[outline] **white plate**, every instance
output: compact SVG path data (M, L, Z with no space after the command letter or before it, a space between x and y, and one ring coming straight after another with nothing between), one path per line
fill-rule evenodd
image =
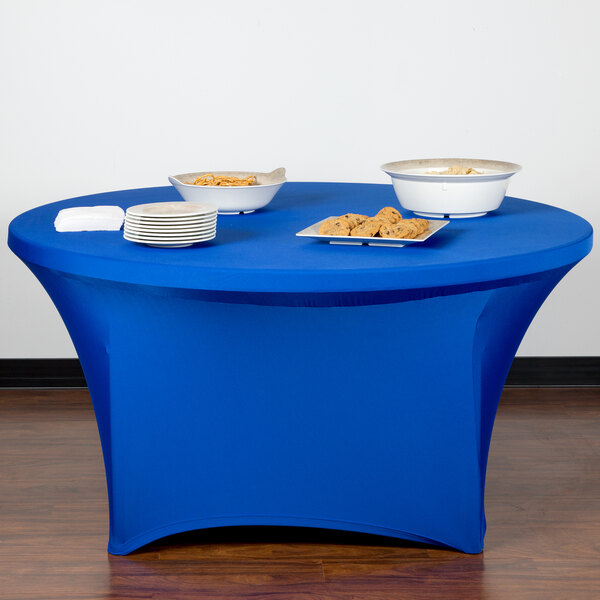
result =
M208 238L216 234L216 229L211 230L201 234L185 235L173 235L145 234L133 233L129 231L124 231L122 235L131 238L136 238L142 240L155 240L159 241L164 240L175 240L188 242L192 240L201 240L205 238Z
M329 217L320 221L297 233L296 236L301 237L306 237L323 241L327 241L331 244L346 245L361 245L397 247L401 247L407 244L423 242L449 223L449 220L433 220L429 221L429 229L425 232L412 239L396 238L380 238L368 237L346 236L338 236L322 235L318 233L321 224L325 221L336 217Z
M215 230L202 235L178 236L166 236L160 235L154 236L133 234L129 232L124 232L123 236L131 239L162 241L171 241L190 242L196 240L201 240L206 239L217 235Z
M161 225L165 224L174 225L184 225L189 222L192 226L196 223L204 223L214 221L218 218L216 213L213 215L207 215L203 217L198 217L182 219L149 219L129 216L125 217L125 221L130 221L133 223L145 223L149 225Z
M269 173L238 171L206 171L180 174L168 177L169 181L176 189L183 199L189 202L210 202L218 207L219 214L231 214L250 213L267 205L286 181L285 168L279 168ZM198 186L191 183L198 177L210 173L217 175L228 175L242 178L255 174L257 183L250 186Z
M176 218L215 214L217 210L216 206L208 203L192 202L158 202L138 205L130 207L126 210L126 215L166 219L171 218Z
M136 240L125 238L129 241L140 244L145 245L152 247L163 248L181 248L188 247L201 242L208 241L214 238L216 236L212 236L214 237L204 240L189 242L154 242L148 241Z
M168 228L172 228L176 229L194 227L203 227L208 225L215 226L217 222L216 219L194 222L147 222L133 221L127 219L124 223L125 225L129 225L145 227Z
M126 215L125 220L126 221L138 222L152 224L159 224L168 223L177 224L192 223L208 221L215 221L218 213L214 212L206 215L183 217L170 217L166 218L158 217L142 217L131 215Z
M124 239L132 242L159 247L159 246L170 247L180 247L189 246L193 244L208 241L213 239L217 236L215 232L213 235L199 239L193 238L195 239L172 240L136 238L124 235Z
M124 232L124 237L135 239L145 240L166 241L170 240L175 241L185 241L200 240L212 237L212 236L216 235L216 230L211 231L201 235L174 236L166 235L142 235L134 234L130 232Z
M134 227L125 227L124 231L133 235L144 235L148 236L159 235L172 235L182 237L189 237L195 235L205 235L212 231L216 231L217 227L211 226L213 227L206 227L202 229L191 229L183 231L172 231L167 229L161 230L137 229Z
M202 219L181 221L167 220L161 220L153 221L132 219L126 218L124 223L130 223L134 225L157 227L176 227L199 226L207 224L215 224L217 220L216 216L210 218Z
M171 223L161 223L157 224L139 223L135 221L125 221L125 227L132 227L135 229L142 229L150 231L184 231L198 229L205 229L208 227L216 227L217 223L216 219L209 221L204 221L200 223L183 223L175 225Z
M182 237L196 237L206 235L216 231L216 226L211 226L213 227L190 231L171 231L167 230L159 231L149 231L133 229L128 227L124 228L124 232L130 235L143 236L148 237L169 235L167 236Z

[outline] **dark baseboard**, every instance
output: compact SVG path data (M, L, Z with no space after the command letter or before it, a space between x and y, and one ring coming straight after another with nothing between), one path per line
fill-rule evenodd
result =
M505 384L508 387L593 387L600 386L600 357L517 357L514 361ZM73 388L86 387L86 382L78 359L0 359L0 388Z
M595 387L600 386L600 357L517 357L513 362L505 384L508 387Z
M73 388L88 387L78 359L0 359L0 388Z

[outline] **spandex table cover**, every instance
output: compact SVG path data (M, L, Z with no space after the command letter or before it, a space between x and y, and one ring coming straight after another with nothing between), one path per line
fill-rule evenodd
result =
M489 443L500 392L518 345L534 315L555 284L592 249L592 229L586 221L564 210L508 197L499 210L481 219L455 220L425 243L399 248L330 245L294 236L296 232L327 216L351 212L372 214L385 205L397 205L391 185L287 183L267 209L248 215L219 217L215 241L185 249L157 249L126 242L120 232L56 233L52 224L59 209L72 206L116 204L126 208L134 204L180 199L173 188L154 188L102 194L53 203L24 213L10 224L9 245L39 279L59 310L78 352L93 400L104 454L110 510L109 552L124 555L157 538L185 530L230 525L291 525L354 530L449 546L474 554L482 549L485 530L484 485Z

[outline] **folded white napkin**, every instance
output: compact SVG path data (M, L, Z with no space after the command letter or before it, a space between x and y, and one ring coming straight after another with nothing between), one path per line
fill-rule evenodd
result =
M88 231L101 231L103 230L116 231L120 229L123 223L125 215L123 209L117 206L93 206L91 207L77 207L60 210L54 222L55 230L61 232Z

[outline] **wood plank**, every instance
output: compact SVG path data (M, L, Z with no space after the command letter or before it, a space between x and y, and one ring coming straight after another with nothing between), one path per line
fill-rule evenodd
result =
M162 539L126 557L113 557L106 553L108 519L104 473L97 430L87 390L0 390L0 600L94 600L98 599L163 600L201 598L224 600L246 598L344 600L367 598L374 600L441 598L445 600L561 599L586 600L600 596L600 389L505 389L493 437L486 489L487 531L485 552L474 556L376 536L300 528L240 527L191 532Z

